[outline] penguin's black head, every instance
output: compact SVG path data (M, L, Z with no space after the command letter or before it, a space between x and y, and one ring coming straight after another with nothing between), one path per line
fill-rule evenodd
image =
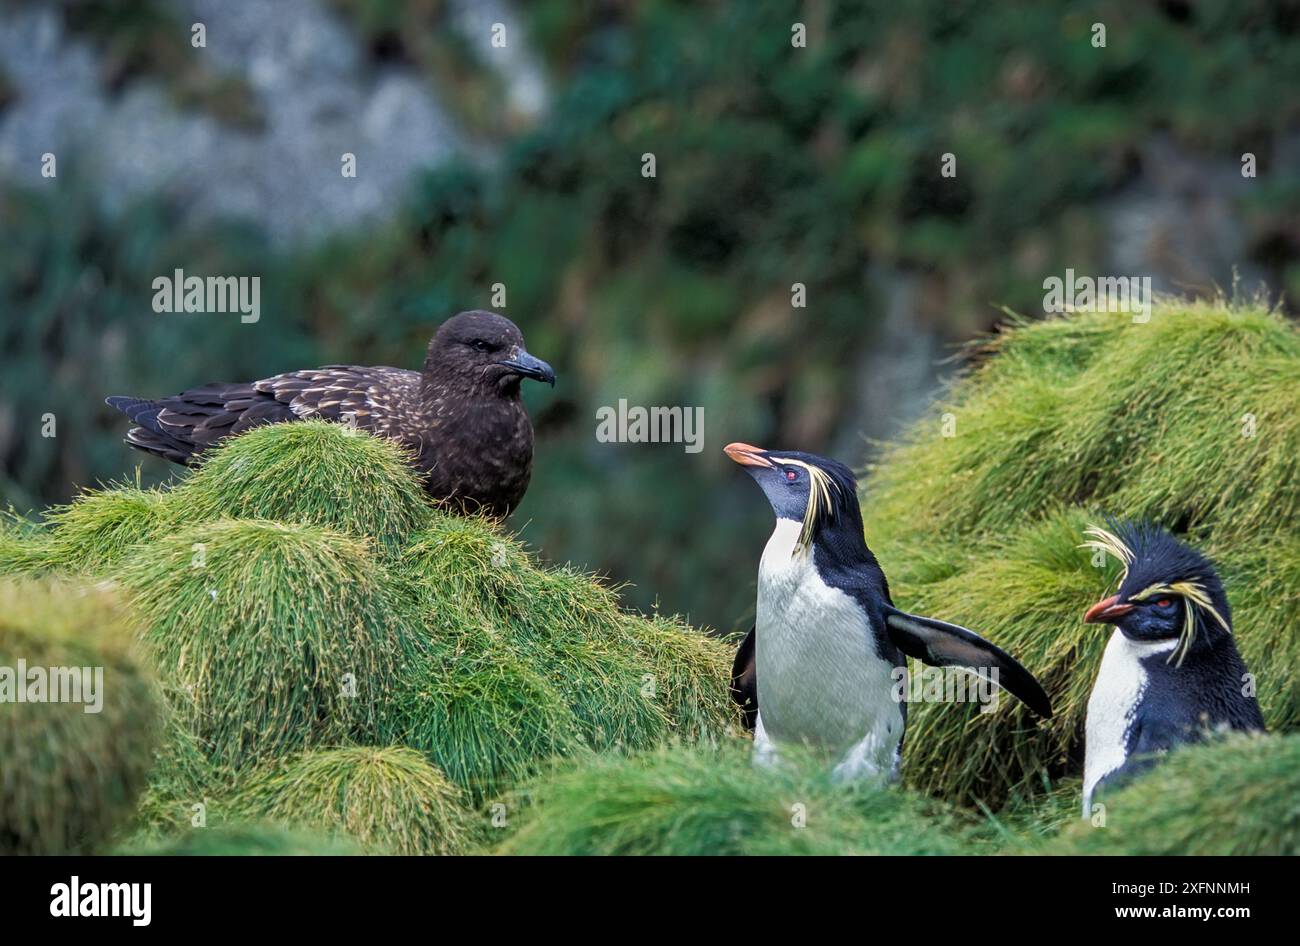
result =
M1084 622L1114 624L1127 638L1137 641L1181 640L1174 653L1179 664L1191 648L1209 646L1218 635L1231 633L1231 613L1219 578L1210 560L1153 523L1110 523L1112 529L1089 528L1087 546L1115 556L1125 565L1117 593L1097 603L1085 614Z
M801 522L803 527L799 542L801 547L807 549L820 533L828 529L847 529L861 540L862 530L861 514L857 504L856 480L851 470L835 460L800 452L767 451L744 443L731 443L723 451L748 472L766 495L777 518Z

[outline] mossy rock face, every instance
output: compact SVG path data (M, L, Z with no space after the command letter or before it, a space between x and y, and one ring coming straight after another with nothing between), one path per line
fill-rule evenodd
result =
M274 826L256 824L194 829L184 834L150 844L125 846L114 853L123 855L146 856L334 856L360 854L359 848L342 838L324 837Z
M1300 855L1300 735L1237 736L1178 749L1140 778L1098 799L1104 806L1104 825L1096 826L1079 818L1043 849L1049 854L1176 855Z
M0 580L0 854L46 854L87 853L97 850L129 816L151 766L159 722L160 703L156 685L134 642L135 627L113 591L57 581ZM57 683L65 702L16 702L16 686L33 697L31 673L38 668L45 679L44 699L53 699ZM77 671L78 685L69 693L64 669ZM81 668L90 668L90 690L81 689ZM25 664L28 680L16 676L20 660Z
M832 784L823 764L794 755L773 769L752 766L747 743L735 739L714 750L672 747L632 756L599 755L526 785L510 801L512 833L495 847L495 853L522 855L741 855L956 854L969 852L968 826L933 802L895 787Z
M318 527L260 521L223 521L189 527L166 537L124 562L122 573L146 625L145 643L166 684L190 696L177 705L210 760L236 771L271 757L314 746L375 737L404 661L416 648L414 631L370 542Z
M227 517L322 525L352 535L374 538L385 546L393 545L426 522L432 506L405 453L394 442L337 423L310 421L265 425L231 439L207 456L202 466L175 489L174 496L191 520Z
M1038 723L1010 696L991 714L970 705L920 703L911 708L903 775L909 784L952 801L998 805L1014 791L1036 791L1045 775L1076 774L1086 703L1110 631L1082 624L1083 610L1108 593L1117 572L1116 562L1094 567L1089 550L1080 549L1083 528L1107 515L1151 518L1215 558L1231 602L1238 645L1257 680L1260 703L1271 728L1300 724L1300 599L1292 593L1300 576L1300 546L1289 524L1300 519L1300 333L1282 318L1258 309L1168 303L1156 306L1148 323L1134 323L1129 314L1082 314L1012 327L984 346L977 364L933 411L884 456L864 486L865 534L888 576L898 606L971 627L1015 655L1039 678L1053 699L1055 719ZM955 421L953 436L945 436L940 418L949 413Z
M317 830L330 835L344 835L368 853L415 855L462 853L468 846L475 826L475 815L466 805L466 796L420 753L405 747L351 747L310 751L253 777L240 793L236 804L251 817Z
M426 752L450 777L482 797L535 770L543 760L589 749L626 751L656 745L667 739L713 741L732 730L737 719L727 691L732 648L675 621L635 617L620 610L613 593L588 577L566 569L539 569L520 548L482 520L439 516L408 545L396 567L418 602L427 629L428 651L402 691L404 727L396 736Z

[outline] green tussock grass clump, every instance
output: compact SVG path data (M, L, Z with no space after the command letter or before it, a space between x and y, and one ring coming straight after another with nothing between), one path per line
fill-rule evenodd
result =
M430 528L413 539L398 562L398 571L413 590L425 622L429 648L403 690L404 742L424 750L448 775L480 798L533 771L547 759L591 749L625 751L652 746L671 738L689 741L713 741L733 728L736 718L727 693L731 648L676 621L643 618L621 611L613 591L570 569L541 569L515 544L483 519L435 516Z
M716 749L668 747L630 756L596 755L524 786L509 803L518 826L494 848L495 853L518 855L753 855L958 854L972 850L971 825L931 800L895 787L832 783L824 765L792 755L777 768L757 768L750 763L748 744L734 739Z
M404 747L344 747L309 751L254 776L241 790L236 804L252 818L310 828L330 836L343 835L367 853L418 855L462 853L469 845L474 827L474 813L466 807L464 793L418 752Z
M117 849L115 854L135 856L344 856L361 854L360 850L345 838L325 837L310 833L271 825L239 824L212 828L196 828L176 836L147 843L129 843Z
M62 573L105 574L132 549L175 526L179 518L166 490L142 488L138 483L123 482L81 492L70 504L49 509L43 522L37 523L9 514L0 525L0 574L31 575Z
M586 745L570 708L552 686L529 667L529 660L492 639L492 630L483 624L471 624L469 618L454 634L432 637L428 662L416 665L399 694L402 728L395 736L426 753L450 777L479 797L528 774L551 757L571 755Z
M173 494L193 521L220 517L263 519L319 525L354 535L373 538L388 548L425 523L432 506L404 451L395 442L338 424L319 420L268 425L243 433L208 454L201 467L177 487Z
M727 690L732 648L672 617L635 615L620 607L617 591L574 569L544 567L491 519L451 515L428 502L400 452L389 443L323 423L272 425L230 440L171 488L148 491L127 483L88 493L36 523L10 516L0 526L0 570L86 573L122 584L139 621L142 650L163 684L163 736L134 818L116 832L132 848L178 835L204 837L196 822L224 829L248 820L314 827L355 837L365 850L436 853L464 850L472 843L470 808L561 761L598 752L627 753L674 742L710 745L735 732L738 719Z
M392 589L369 541L315 526L258 521L224 520L191 526L159 539L122 564L122 580L132 591L146 628L143 639L165 683L191 697L176 704L210 760L236 771L271 757L314 746L375 737L405 658L418 646L404 604Z
M97 850L129 816L152 763L160 709L157 685L137 649L132 618L112 590L52 580L0 580L0 854L52 854L87 853ZM63 702L17 702L17 686L32 694L30 672L37 667L46 672L45 699L55 696L53 668L102 668L102 678L92 683L98 693L62 690ZM18 677L19 659L25 662L29 679Z
M1087 700L1109 631L1081 624L1083 611L1112 588L1117 563L1094 567L1089 550L1078 549L1084 527L1106 515L1149 518L1171 529L1216 559L1232 605L1237 643L1259 683L1259 697L1271 728L1290 728L1300 722L1300 640L1292 630L1300 620L1300 546L1292 525L1300 516L1300 333L1282 317L1255 307L1163 302L1154 308L1150 322L1136 325L1128 314L1084 314L1014 325L983 346L975 365L899 443L888 448L865 486L863 505L867 539L883 563L898 606L972 627L1012 653L1038 677L1052 697L1057 717L1034 725L1024 707L1008 696L991 715L957 704L917 704L910 715L904 776L910 785L958 803L1000 805L1012 792L1040 790L1044 775L1075 774ZM944 414L956 419L953 436L942 436Z
M0 576L33 576L49 571L51 559L49 548L48 533L41 525L10 510L0 511Z
M1074 824L1079 818L1082 793L1082 777L1067 777L1050 784L1045 782L1037 793L1018 793L1009 798L1004 806L996 812L985 810L980 832L989 845L989 853L1022 853L1031 851L1048 839L1054 838L1066 827Z
M189 691L163 685L164 708L162 727L147 785L136 806L136 815L130 826L130 836L138 840L170 835L190 827L200 810L206 823L224 823L229 814L224 803L233 789L234 774L213 763L190 723L195 717L195 698Z
M178 522L177 507L168 491L127 484L115 484L103 489L84 491L69 504L50 511L46 518L49 531L48 565L59 570L97 574L105 573L133 549L152 540L175 526Z
M1155 856L1188 855L1300 855L1300 735L1233 736L1175 750L1157 766L1130 783L1097 799L1104 805L1104 828L1078 817L1057 838L1034 852L1058 854L1102 854Z

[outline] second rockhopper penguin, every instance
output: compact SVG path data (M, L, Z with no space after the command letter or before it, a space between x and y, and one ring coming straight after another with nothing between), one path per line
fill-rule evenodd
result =
M1116 557L1124 569L1117 592L1089 608L1084 622L1114 626L1087 706L1083 798L1083 815L1088 818L1095 793L1151 766L1161 755L1180 744L1199 740L1205 733L1224 730L1263 731L1264 723L1246 668L1233 639L1230 606L1211 561L1157 526L1147 523L1118 523L1107 529L1092 527L1085 546Z
M836 778L892 777L898 767L906 716L906 701L897 697L895 683L908 655L934 666L962 666L990 679L1026 703L1038 716L1051 717L1050 701L1034 677L1007 653L965 628L894 609L884 574L866 543L853 473L838 462L804 453L766 451L740 442L725 447L726 455L744 467L768 497L777 521L759 566L756 625L739 649L732 690L754 723L756 762L773 761L783 745L808 746L831 756Z

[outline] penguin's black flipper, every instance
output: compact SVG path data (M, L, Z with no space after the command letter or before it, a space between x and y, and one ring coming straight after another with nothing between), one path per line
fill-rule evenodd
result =
M755 658L755 628L752 628L741 642L733 664L730 690L732 699L741 707L746 728L751 731L755 729L758 711L757 698Z
M933 666L960 666L978 672L992 668L997 670L995 682L1023 702L1036 714L1049 719L1053 714L1049 698L1035 678L1009 654L966 628L929 618L910 614L883 604L885 620L891 638L903 653Z

